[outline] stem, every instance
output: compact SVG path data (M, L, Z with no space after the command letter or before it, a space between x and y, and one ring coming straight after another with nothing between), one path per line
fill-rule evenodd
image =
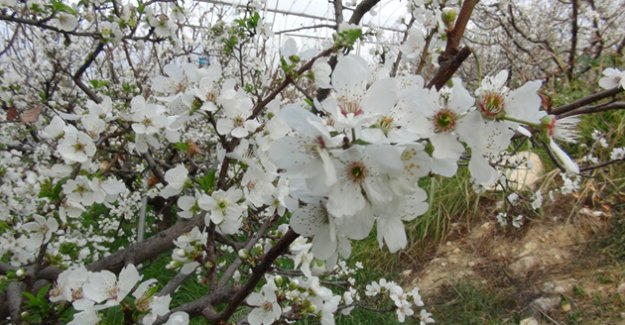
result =
M221 314L217 315L217 319L214 321L221 323L226 323L228 319L232 316L242 302L254 289L258 283L269 269L275 260L280 256L285 253L292 242L300 236L291 229L289 229L285 235L269 250L261 261L253 270L252 274L245 285L233 296L225 310Z
M540 124L533 123L523 120L510 116L506 115L501 119L505 120L522 124L533 127L534 128L539 128L540 126Z

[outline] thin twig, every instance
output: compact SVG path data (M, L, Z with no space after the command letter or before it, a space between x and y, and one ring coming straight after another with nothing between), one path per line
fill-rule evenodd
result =
M557 115L557 118L564 118L570 116L589 114L601 112L610 110L625 109L625 102L621 101L619 102L615 102L597 105L583 107Z
M247 242L243 249L247 250L249 251L264 235L268 229L271 225L279 216L277 214L272 217L267 219ZM233 262L230 265L222 275L222 276L218 283L218 287L224 287L228 281L242 263L241 257L237 257L237 259Z
M578 108L592 103L606 98L613 97L623 91L623 88L618 87L606 90L596 93L589 95L574 102L550 109L548 113L555 115L560 115L564 113Z
M224 311L217 315L215 319L209 319L209 321L226 322L231 317L242 302L254 289L263 276L271 266L276 259L287 251L290 244L300 236L291 229L289 229L285 235L271 248L253 270L253 271L250 277L243 287L237 291L235 295L231 298L229 303Z
M94 92L89 87L85 85L81 78L84 73L88 68L94 61L99 54L103 49L105 44L101 41L98 41L98 44L93 52L90 53L85 61L72 77L73 80L79 88L85 92L89 98L98 104L102 102L102 99Z

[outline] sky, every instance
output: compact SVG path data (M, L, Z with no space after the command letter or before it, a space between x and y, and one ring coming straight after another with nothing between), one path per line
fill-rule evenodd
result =
M299 48L318 47L323 40L330 40L334 31L330 28L292 30L301 27L319 25L335 25L333 3L327 0L266 0L261 15L271 26L278 39L276 41L281 43L288 37L295 38ZM399 19L407 16L406 0L384 0L373 8L374 15L367 13L360 24L366 26L380 26L387 37L401 37L397 31L404 30L406 26L401 26ZM235 4L244 4L248 1L234 0L214 0L208 1L218 5ZM363 47L355 50L366 55L371 44L365 44ZM344 10L344 20L349 20L352 10ZM350 0L343 0L344 4L349 4Z

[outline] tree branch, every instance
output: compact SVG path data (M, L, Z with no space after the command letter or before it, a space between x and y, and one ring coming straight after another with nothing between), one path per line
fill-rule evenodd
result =
M277 258L286 252L291 243L300 236L290 228L287 232L266 254L256 267L254 268L252 273L246 284L231 298L229 304L223 312L217 315L215 319L209 319L209 321L226 322L232 315L247 296L253 291L255 287Z
M21 324L21 312L22 296L22 292L24 288L24 284L16 281L12 281L7 287L6 292L8 308L11 319L12 324L16 325Z
M168 313L158 318L154 323L156 325L166 322L170 315L176 312L182 311L194 315L200 314L206 307L215 304L225 302L234 292L234 290L230 288L221 288L196 300L182 305L172 310Z
M204 225L204 216L203 214L186 221L180 221L173 226L143 241L134 244L120 251L114 253L108 256L98 260L88 265L87 269L91 271L98 271L106 269L116 273L120 271L126 264L131 263L138 264L148 259L154 258L163 252L174 247L173 240L197 226Z
M592 171L593 170L601 168L606 167L613 164L625 162L625 159L619 159L615 160L612 160L596 165L580 168L580 172Z
M271 101L290 84L294 81L292 77L287 75L284 81L277 86L266 98L261 101L257 103L253 109L252 114L247 118L250 120L256 118L261 112L265 107ZM320 58L330 55L335 50L334 46L323 51L311 59L303 65L295 72L295 76L301 76L305 72L310 69L315 61Z
M381 1L379 0L364 0L358 4L354 10L352 16L350 17L349 24L358 25L363 17L368 12L376 5Z
M393 63L390 74L391 78L396 76L403 53L400 50L396 59ZM414 16L415 15L411 15L411 18L409 22L406 27L406 32L405 30L401 43L402 46L406 41L410 30L416 20ZM427 48L429 44L428 45L426 41L426 46L423 48Z
M438 59L440 66L434 78L428 83L427 87L430 88L434 86L438 89L442 88L446 82L450 79L460 66L465 59L470 55L471 51L467 46L459 50L459 46L474 8L480 0L465 0L462 5L460 12L457 18L453 29L447 33L448 37L445 51L440 55Z
M343 9L342 0L333 0L334 6L335 17L336 25L335 27L337 31L339 26L343 21Z
M463 47L456 55L449 60L442 64L434 77L427 85L428 88L435 86L437 90L440 90L459 68L462 64L471 54L471 50L467 47Z
M606 90L584 97L574 102L557 107L550 110L549 113L555 115L560 115L564 113L592 103L603 99L615 96L624 90L620 86L615 88Z
M260 227L250 239L248 240L243 249L247 250L249 251L264 235L267 230L271 225L279 217L277 214L270 218L264 223ZM241 258L237 256L237 258L224 272L218 283L217 287L222 287L226 285L228 281L234 273L240 266L242 262Z
M578 0L571 0L572 8L571 31L571 45L570 49L569 56L567 71L567 79L571 82L574 76L573 72L574 72L576 53L577 49L578 23L578 7L579 5Z
M87 58L81 67L75 73L72 78L76 85L88 95L90 99L99 104L103 101L97 94L82 82L81 78L84 73L87 69L94 61L99 54L103 49L105 44L101 41L98 41L98 44L93 52L88 55Z
M603 104L591 106L584 107L573 110L557 115L557 118L563 118L571 116L579 115L590 114L606 111L610 110L625 109L625 102L622 101L618 102L614 102Z

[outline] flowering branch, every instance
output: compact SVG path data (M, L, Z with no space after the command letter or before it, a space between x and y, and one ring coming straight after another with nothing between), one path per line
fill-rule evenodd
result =
M292 242L300 236L290 228L279 241L268 251L260 262L254 268L250 277L244 286L236 292L236 294L231 298L229 303L225 310L216 316L216 318L208 320L215 321L227 321L237 309L242 302L254 289L258 283L277 258L285 253Z
M464 60L468 58L472 51L467 47L459 48L460 42L464 34L465 30L474 8L479 1L480 0L465 0L462 5L454 26L453 29L447 32L447 42L445 50L439 57L438 59L440 66L435 76L430 81L427 86L429 88L435 86L437 90L442 88L443 85L453 76Z
M260 227L250 239L248 240L243 248L245 251L249 251L265 234L266 232L272 224L280 216L276 214L272 218L268 218ZM237 259L233 262L230 265L224 272L221 277L217 285L219 287L225 286L232 276L241 265L242 264L242 260L240 256L237 256Z
M141 263L144 261L155 257L174 246L173 241L179 236L204 223L204 216L201 215L185 221L180 221L171 227L141 242L136 243L125 248L110 255L100 259L88 265L86 268L92 271L106 270L110 270L114 272L119 272L127 263Z
M277 86L272 92L261 101L256 104L253 109L251 115L247 118L250 120L256 118L266 106L268 104L290 84L295 81L291 75L286 75L284 81ZM325 50L318 54L303 65L294 73L294 77L298 77L311 68L315 61L322 57L328 56L337 49L333 47Z

